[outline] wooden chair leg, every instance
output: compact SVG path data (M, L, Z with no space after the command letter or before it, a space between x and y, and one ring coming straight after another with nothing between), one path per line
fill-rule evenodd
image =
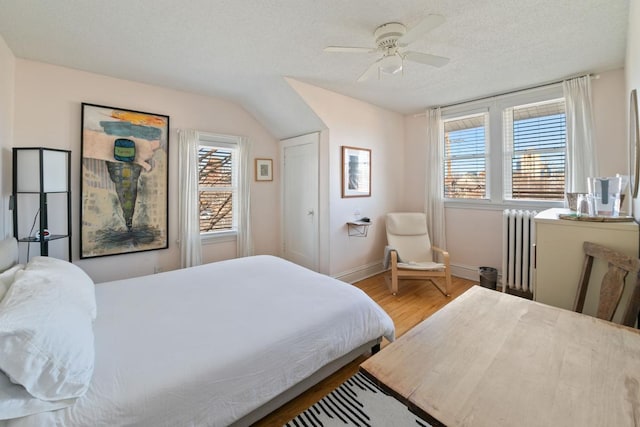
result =
M391 292L394 296L397 295L399 287L398 282L397 259L397 251L391 251L390 256L390 260L391 283L390 288ZM428 277L425 278L430 281L445 297L450 297L450 291L452 287L452 281L450 272L450 268L445 268L444 284L444 288L434 280ZM448 253L446 253L445 258L446 263L448 264Z
M397 252L395 251L391 251L391 291L394 296L397 295L398 289L398 284L397 261Z
M445 276L445 286L444 288L440 285L435 280L431 278L426 278L446 297L450 297L449 291L448 291L450 286L446 284L448 283Z
M397 295L398 289L398 278L396 270L392 271L392 279L391 290L393 296Z

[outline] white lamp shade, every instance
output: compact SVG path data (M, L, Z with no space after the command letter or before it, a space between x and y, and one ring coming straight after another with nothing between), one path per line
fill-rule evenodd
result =
M58 192L68 191L68 152L55 150L43 149L18 149L16 169L17 187L18 192ZM40 151L42 151L42 159L43 189L40 188Z
M391 56L386 56L381 60L379 68L383 72L390 74L394 74L402 70L403 65L401 56L395 55L389 55Z

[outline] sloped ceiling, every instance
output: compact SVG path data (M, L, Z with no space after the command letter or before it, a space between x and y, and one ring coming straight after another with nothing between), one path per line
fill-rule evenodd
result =
M359 99L404 114L419 113L427 107L452 103L549 82L584 73L594 73L623 67L629 6L628 0L305 0L252 1L240 0L141 0L129 1L65 0L0 0L0 34L17 57L49 63L135 81L234 100L244 106L279 139L319 129L321 123L283 78L289 77ZM449 57L450 63L441 69L405 61L404 73L358 83L357 79L379 55L328 53L322 50L327 45L374 46L373 31L385 22L400 22L411 28L429 14L440 14L446 18L445 23L411 45L411 50Z

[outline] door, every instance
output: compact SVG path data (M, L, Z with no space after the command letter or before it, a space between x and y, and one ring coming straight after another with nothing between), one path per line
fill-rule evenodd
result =
M282 191L282 208L283 258L318 272L319 236L319 224L318 211L319 189L318 169L319 161L318 149L319 145L319 133L314 133L281 141L281 149Z

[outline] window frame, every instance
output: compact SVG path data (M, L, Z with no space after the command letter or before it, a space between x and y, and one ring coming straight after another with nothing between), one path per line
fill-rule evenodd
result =
M239 152L240 136L226 135L200 132L199 137L198 146L221 148L233 150L232 161L232 186L223 188L230 188L233 193L232 202L232 230L216 231L200 232L201 243L205 244L210 243L218 243L230 241L236 241L238 232L239 217L240 213L238 210L238 201L240 196L239 173ZM198 184L198 195L201 191L201 186Z
M444 198L444 207L498 210L513 208L534 209L544 210L548 208L564 206L564 200L557 201L506 199L504 190L505 182L505 152L503 118L503 109L534 103L547 101L564 97L561 83L530 89L442 108L441 113L442 121L470 115L484 111L488 111L489 117L489 132L486 138L487 162L486 168L487 190L487 199L460 199ZM442 123L440 131L441 139L440 143L444 145L444 127ZM442 172L444 177L444 160ZM444 187L442 191L444 195Z
M490 162L490 139L491 133L489 123L490 125L490 117L488 109L480 109L469 114L459 115L452 117L442 118L442 124L440 132L443 138L442 144L445 144L445 136L444 127L446 121L460 120L473 117L484 116L484 137L485 149L484 153L485 167L485 195L481 198L444 198L445 201L477 201L482 202L490 199L491 189L490 172L489 168ZM467 155L458 157L458 159L463 158L469 159L479 157L475 155ZM443 150L443 158L445 165L448 158L446 155L446 145ZM446 179L446 175L443 164L442 176L443 180L443 186Z

